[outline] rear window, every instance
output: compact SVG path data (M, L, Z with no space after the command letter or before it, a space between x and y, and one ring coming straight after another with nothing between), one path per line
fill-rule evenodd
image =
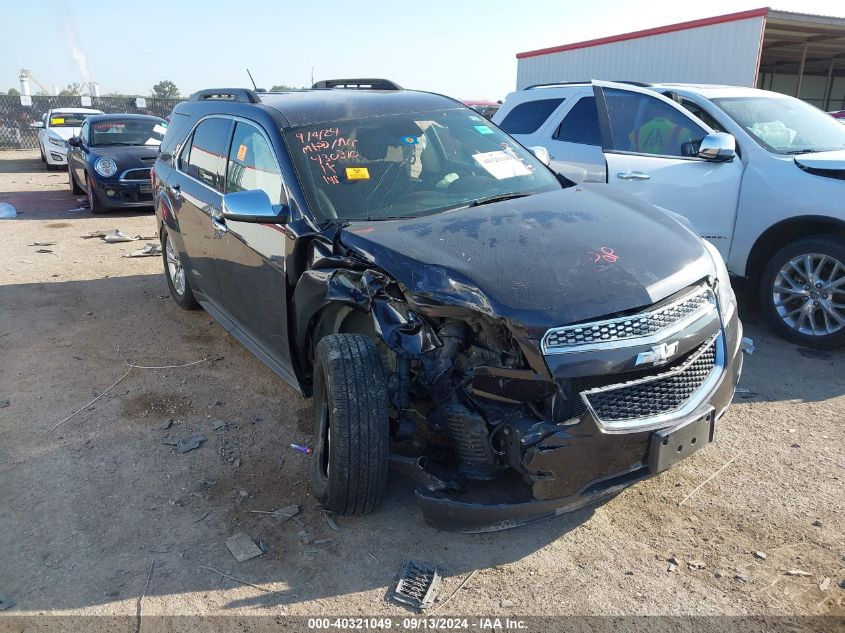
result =
M540 127L565 99L546 99L527 102L519 104L512 109L505 117L500 124L501 128L510 134L529 134L537 131Z
M557 140L589 145L602 146L602 141L595 97L583 97L576 103L561 122L553 138Z

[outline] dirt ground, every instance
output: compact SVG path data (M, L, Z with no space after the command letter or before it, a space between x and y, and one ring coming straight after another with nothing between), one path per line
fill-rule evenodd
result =
M435 563L446 575L439 595L445 600L474 571L473 576L437 615L632 615L845 615L845 351L813 352L781 341L764 327L748 298L740 297L746 332L755 339L756 354L746 357L741 394L718 426L716 442L660 476L634 486L603 505L514 530L484 535L443 534L425 525L414 502L411 483L393 476L383 508L371 516L335 519L339 532L330 527L309 492L306 455L290 450L289 443L310 444L310 402L298 396L203 312L183 312L169 298L160 258L123 258L146 242L110 244L85 235L117 228L129 235L153 236L155 229L151 212L131 212L93 217L68 190L66 172L45 172L36 152L0 152L0 199L17 207L18 219L0 221L0 591L18 603L2 615L99 614L136 616L141 593L143 614L408 615L408 610L385 599L395 573L408 558ZM241 530L268 547L263 556L238 564L226 548L225 540ZM264 511L301 503L300 522L278 523ZM200 432L208 439L200 448L183 454L167 443ZM126 362L144 366L188 366L130 370ZM104 397L83 407L117 381ZM56 424L81 407L81 411L54 429ZM240 584L215 570L256 585Z

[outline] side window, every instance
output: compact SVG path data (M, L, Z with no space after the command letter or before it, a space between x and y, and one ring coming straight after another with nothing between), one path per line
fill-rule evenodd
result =
M697 147L706 134L705 130L699 126L689 117L667 104L655 98L643 94L618 90L606 89L604 93L612 133L613 149L636 153L670 156L689 157L696 155Z
M264 190L268 195L272 204L280 204L286 201L284 197L282 179L275 162L273 150L259 130L255 126L237 121L234 133L228 163L226 179L226 192L234 192L248 190Z
M189 175L218 191L223 192L223 186L231 120L216 117L204 120L195 129L187 155L183 152L180 161L181 168Z
M602 142L595 97L583 97L577 101L561 122L553 136L555 140L591 145L601 146Z
M717 132L727 132L722 125L706 111L697 104L691 101L684 99L681 103L682 106L695 116Z
M83 124L80 129L79 137L85 145L89 144L88 136L89 126L87 119Z
M505 131L510 134L529 134L535 132L561 104L565 100L560 99L546 99L526 102L517 105L508 113L499 125Z

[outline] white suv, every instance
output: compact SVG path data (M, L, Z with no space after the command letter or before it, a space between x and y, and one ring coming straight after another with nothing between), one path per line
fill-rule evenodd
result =
M825 113L799 100L769 91L727 86L651 85L595 81L533 87L510 94L492 120L527 146L544 146L549 152L552 168L574 181L604 182L687 218L700 235L717 247L734 275L748 279L757 289L765 317L783 336L799 344L820 348L845 346L845 128Z

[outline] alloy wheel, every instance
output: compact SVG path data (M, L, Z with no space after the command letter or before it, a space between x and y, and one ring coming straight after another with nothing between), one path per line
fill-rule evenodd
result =
M792 258L782 266L775 278L772 290L773 302L776 311L785 324L797 332L811 336L826 336L837 332L845 328L845 264L832 256L819 253L805 253Z
M180 258L170 239L166 239L166 255L168 271L173 287L177 294L181 296L185 294L185 272Z

